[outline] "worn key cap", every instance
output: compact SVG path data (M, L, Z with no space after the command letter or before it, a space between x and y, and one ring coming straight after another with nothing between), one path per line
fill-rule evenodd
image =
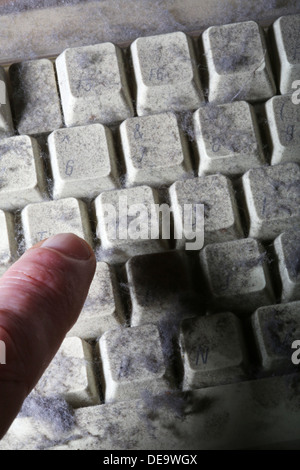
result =
M118 286L115 273L112 267L103 262L97 262L96 271L85 303L78 319L74 326L72 327L67 336L77 336L86 340L97 339L106 331L113 328L116 328L125 323L125 319Z
M242 182L245 195L247 211L249 216L249 231L248 236L265 240L269 240L273 239L281 233L288 227L298 229L300 224L300 168L298 164L294 163L287 163L268 167L264 167L250 170L242 176Z
M245 372L244 368L246 361L246 352L239 319L231 313L221 313L219 314L184 320L181 329L180 340L181 352L184 368L183 390L206 387L245 380Z
M0 67L0 139L10 136L14 134L14 130L13 125L10 105L8 97L6 79L5 71L3 67Z
M287 96L276 96L267 101L265 104L266 115L269 128L269 132L271 144L271 164L273 165L286 162L296 162L300 163L300 154L299 150L300 146L300 106L296 104L291 100L291 96L285 95Z
M113 263L124 263L129 257L141 254L160 252L167 248L169 243L167 230L164 240L162 237L162 230L160 225L159 214L156 209L159 204L158 196L155 190L147 186L138 186L133 188L103 192L95 200L94 205L97 222L96 233L101 243L101 251L100 249L101 260Z
M184 224L183 209L185 204L204 204L204 244L227 241L243 237L243 233L240 219L232 185L229 179L222 175L208 175L210 176L189 179L185 181L177 181L169 188L170 200L173 213L175 233L183 233ZM185 236L176 238L176 249L183 248L187 241Z
M59 396L67 401L71 406L76 407L95 405L100 402L93 367L92 346L80 338L74 337L64 339L64 340L59 350L46 371L36 386L34 391L44 396Z
M131 46L131 51L137 90L136 96L137 104L137 112L138 116L171 110L178 111L196 109L204 100L201 85L199 80L196 61L191 40L188 36L181 32L176 32L168 34L139 38L134 41Z
M13 210L21 208L30 203L39 202L46 198L46 184L40 150L37 141L33 138L23 135L0 140L0 208L7 210Z
M206 281L207 286L210 293L213 307L219 311L227 310L237 314L246 314L251 313L257 308L262 305L272 304L275 300L267 264L267 255L262 246L256 239L248 238L229 242L210 244L205 247L200 253L200 262Z
M264 370L271 371L282 371L286 373L293 365L292 356L295 349L300 346L299 340L300 336L300 319L299 315L300 309L300 302L293 302L285 304L275 305L258 308L251 318L253 330L261 364ZM293 346L294 341L299 342Z
M280 93L283 94L288 93L292 93L294 88L292 84L296 81L296 85L299 89L300 83L300 13L287 16L283 16L279 18L274 22L273 27L274 38L279 58L279 62L277 70Z
M62 126L62 118L59 97L56 82L54 67L51 61L47 59L38 59L14 64L9 68L10 77L12 84L14 109L17 123L17 129L20 134L26 134L31 135L47 133Z
M196 144L199 160L198 172L199 176L221 172L220 173L234 176L243 173L251 168L263 165L265 161L257 122L253 107L248 103L244 101L240 101L219 105L209 104L198 109L194 114L193 118Z
M106 127L100 124L61 129L53 132L48 138L48 144L52 171L54 180L53 193L53 199L59 199L66 197L93 198L103 191L117 187L117 180L116 157L110 130Z
M85 239L92 246L92 239L87 209L85 204L81 201L74 198L61 199L61 200L27 205L23 210L21 214L25 243L27 249L40 241L57 234L62 233L73 233L78 236Z
M65 124L69 126L81 125L98 122L105 124L119 122L133 115L133 110L123 62L122 53L120 48L111 43L105 43L94 45L67 49L55 59Z
M173 388L172 383L172 377L165 360L161 341L157 327L153 325L143 325L137 327L113 329L103 334L99 342L100 357L102 362L102 372L104 381L105 397L105 402L109 402L117 400L123 401L141 397L143 392L147 391L154 394L159 393Z
M191 174L192 169L186 140L178 124L175 114L171 113L163 113L159 114L129 119L123 122L120 127L121 139L126 168L126 186L148 184L152 186L160 186L164 184L168 185L178 179L185 178Z
M209 89L208 100L222 103L237 100L244 100L252 102L267 99L274 95L276 91L262 29L253 21L242 22L218 26L212 26L205 30L202 36L204 50L208 71Z

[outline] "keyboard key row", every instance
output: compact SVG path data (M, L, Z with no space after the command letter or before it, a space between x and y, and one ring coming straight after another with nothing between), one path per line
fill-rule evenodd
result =
M240 239L247 236L265 241L273 240L286 230L286 226L297 231L300 223L300 169L298 164L291 163L249 170L240 180L242 190L238 200L230 181L224 175L212 175L175 182L169 189L169 203L163 202L156 190L148 186L141 186L125 189L105 191L95 198L92 206L93 210L89 215L86 203L73 197L49 201L43 201L43 194L38 188L38 184L42 185L35 167L42 162L32 151L32 147L26 145L31 142L29 137L19 136L15 144L24 144L19 148L27 150L28 154L24 152L20 160L24 165L17 164L17 152L8 164L10 172L14 172L10 181L0 189L0 206L7 212L21 206L26 206L21 212L21 219L25 242L25 248L29 248L39 241L57 233L72 232L85 239L93 246L96 240L95 246L101 259L110 263L123 263L132 256L163 251L172 248L173 239L176 249L199 250L203 245ZM24 168L31 178L33 187L18 186L13 176ZM4 225L5 237L15 239L11 222L10 225ZM240 214L244 212L248 219L247 233L243 233ZM92 233L91 216L96 226L96 234ZM7 260L11 257L9 247L7 247ZM29 203L33 199L44 202ZM244 197L244 202L241 206L240 196Z
M298 107L285 97L276 97L266 103L267 112L270 116L271 135L273 140L272 167L268 169L258 131L258 126L251 106L245 102L238 102L217 106L206 106L197 110L194 114L195 146L195 157L191 158L186 139L174 114L168 113L129 119L123 122L120 127L121 149L117 149L110 129L100 124L61 129L55 131L48 136L48 143L51 178L46 185L45 167L41 150L36 139L25 135L7 138L0 141L0 208L7 210L21 209L27 204L41 201L48 197L48 185L53 199L72 197L93 199L102 192L120 187L121 180L127 188L146 184L154 187L169 186L177 180L186 180L194 176L193 166L197 165L196 172L201 176L218 173L231 177L237 177L251 169L262 168L261 172L256 170L248 175L262 175L265 179L279 171L276 167L278 163L299 162ZM122 161L124 157L125 178L122 177ZM290 167L286 166L286 173ZM244 182L247 187L245 175Z
M172 336L182 320L203 314L228 311L234 313L242 319L248 318L257 308L274 304L280 300L284 303L299 300L299 232L286 232L274 241L274 257L256 240L251 238L207 245L196 257L190 257L184 252L173 251L135 256L129 259L122 268L121 280L116 274L118 270L102 261L98 261L95 276L78 321L69 332L68 336L77 336L86 340L94 340L102 336L106 331L129 324L133 327L149 324L154 324ZM3 270L10 264L2 264ZM278 270L279 279L275 276Z
M241 320L232 313L227 312L203 316L198 315L182 321L174 338L178 345L180 354L175 360L183 362L182 380L178 383L175 379L174 370L163 329L153 324L145 324L140 326L127 328L121 327L107 330L96 343L96 350L94 354L90 344L77 337L69 337L64 340L54 360L36 386L34 392L46 397L57 396L67 401L73 408L84 407L100 403L99 388L96 377L100 377L100 385L105 403L134 400L142 397L146 393L154 396L177 390L186 391L240 382L263 375L267 376L271 373L286 373L296 371L297 361L292 361L294 342L298 343L300 328L299 314L300 302L260 307L251 315L250 324L253 332L257 361L249 353L244 337Z
M129 77L125 65L124 52L112 43L106 43L66 49L55 61L59 90L56 84L53 64L47 59L34 60L11 65L10 78L13 88L14 115L18 132L31 135L51 132L64 124L68 127L95 123L112 124L134 116L134 112L129 84L134 81L136 90L134 94L138 116L172 110L176 111L195 110L205 101L198 68L207 69L209 102L220 103L244 100L252 102L265 101L276 94L276 88L270 65L270 61L262 28L252 21L209 27L198 40L203 53L198 59L199 52L195 52L194 41L184 33L178 32L136 39L130 46L133 77ZM279 65L277 72L280 93L292 93L294 83L299 75L299 30L300 14L281 18L273 24L273 45L277 52ZM9 103L1 111L1 133L12 131ZM60 109L59 94L62 102L63 118Z

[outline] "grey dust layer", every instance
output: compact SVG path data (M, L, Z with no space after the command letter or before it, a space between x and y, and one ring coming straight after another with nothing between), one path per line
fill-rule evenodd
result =
M54 62L44 58L11 65L8 75L0 68L1 97L0 116L0 270L3 274L23 251L43 239L60 232L72 232L90 242L97 256L96 274L79 318L68 334L50 367L32 392L0 445L1 449L43 448L60 449L177 449L242 448L295 440L300 434L298 352L290 347L300 338L300 238L299 106L292 99L300 69L299 39L300 15L279 18L267 33L253 21L208 27L198 40L180 32L138 38L125 50L109 42L64 50ZM204 248L189 254L185 243L192 241L185 228L182 207L191 204L204 205ZM117 238L114 231L122 197L126 199L126 220L149 237ZM170 238L161 237L167 221L159 214L150 214L153 203L172 207ZM197 221L194 216L191 227L197 237ZM151 226L157 229L157 237L150 238ZM133 205L137 212L127 211Z

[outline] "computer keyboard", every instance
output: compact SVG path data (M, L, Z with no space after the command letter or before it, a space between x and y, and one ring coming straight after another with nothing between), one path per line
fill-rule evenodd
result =
M202 450L207 449L300 448L300 393L299 356L295 343L300 337L300 105L296 93L300 86L300 14L279 17L269 28L262 28L255 20L207 27L202 33L190 35L180 31L137 38L126 46L109 42L68 48L55 58L42 58L15 63L6 70L0 67L0 81L5 83L5 97L0 108L0 275L27 249L55 233L73 232L90 243L97 256L96 273L80 317L69 332L55 358L28 398L0 445L0 449ZM195 213L188 231L182 208L201 204L204 212ZM171 224L164 213L151 210L159 205L171 209ZM203 225L197 225L197 215L202 214Z

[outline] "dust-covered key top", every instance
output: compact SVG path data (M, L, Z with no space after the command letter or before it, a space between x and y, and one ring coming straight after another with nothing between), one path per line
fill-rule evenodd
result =
M204 205L204 222L202 227L199 223L199 229L204 230L204 244L226 241L244 237L237 205L231 181L223 175L218 174L175 182L169 189L170 202L172 208L175 234L176 248L184 248L188 242L184 235L184 230L185 221L183 208L189 205L195 210L196 205L200 204ZM195 232L197 229L197 222L195 219ZM200 239L200 230L198 235ZM179 234L183 234L180 238Z
M219 311L227 310L237 314L246 314L251 313L260 306L272 304L275 300L270 278L268 267L267 254L262 245L256 239L248 238L229 242L210 244L205 247L200 253L200 262L211 298L213 308Z
M58 199L69 197L93 198L105 190L117 188L117 178L116 157L111 132L107 127L100 124L94 124L87 126L81 126L56 130L48 138L48 144L51 166L53 177L53 198Z
M159 205L160 206L157 192L148 186L137 186L137 187L119 190L106 191L100 194L94 201L94 207L97 224L96 229L96 233L101 243L99 254L102 260L111 263L122 263L132 256L163 251L168 248L170 236L170 218L166 218L160 223Z
M282 16L276 20L273 25L273 37L277 49L278 59L277 69L279 89L281 94L290 93L297 88L299 89L300 83L300 15L292 14L294 15Z
M133 110L123 61L122 52L120 48L111 43L105 43L66 49L56 60L56 66L64 118L66 126L72 126L98 122L107 124L121 121L133 115Z
M264 34L259 25L253 21L242 22L218 26L212 26L205 30L202 36L204 51L208 72L208 85L209 89L208 98L209 101L223 102L229 102L235 100L257 101L269 98L275 94L275 85L271 70L269 58L265 43Z
M129 400L140 397L147 391L154 394L163 392L174 388L173 379L166 360L164 356L163 348L158 329L155 325L143 325L142 326L127 328L118 328L107 332L100 338L99 347L103 382L105 398L105 402Z
M10 136L14 134L14 129L13 125L10 105L8 95L7 89L6 76L4 68L0 66L0 139Z
M243 173L251 168L263 165L265 162L261 139L253 106L244 101L240 101L219 105L209 104L200 108L194 113L193 120L195 136L196 148L199 160L198 171L199 176L221 172L220 173L233 176Z
M124 313L119 291L119 287L117 283L116 275L112 267L103 262L97 262L95 275L91 284L87 298L77 321L66 336L77 336L86 340L97 339L107 330L118 327L125 323Z
M185 178L192 175L192 168L186 140L181 130L175 114L171 113L163 113L159 114L128 119L121 124L120 129L122 147L126 168L126 186L146 184L154 186L168 185L178 179Z
M266 116L269 129L269 137L271 149L271 164L273 165L286 162L296 162L300 163L300 105L293 102L290 95L285 96L275 96L266 102L265 105Z
M41 395L47 397L59 397L64 399L73 407L80 407L94 405L100 403L93 366L93 357L91 345L79 338L75 337L65 338L60 348L44 374L39 381L34 390Z
M300 330L300 319L299 315L300 309L300 302L290 302L292 303L281 304L258 308L251 318L254 335L261 366L266 371L282 371L286 373L292 368L299 364Z
M287 230L276 238L274 242L274 248L277 258L278 265L281 284L281 301L284 302L296 300L300 300L300 229L296 230Z
M196 60L191 39L181 31L167 34L148 37L142 37L135 40L131 46L131 52L136 84L136 104L138 116L171 110L178 111L191 110L195 109L204 101L201 84L199 79Z
M8 265L13 262L16 257L17 253L17 243L15 237L14 220L13 215L7 212L0 210L0 270L3 265Z
M241 328L238 317L231 313L222 313L184 320L181 327L180 340L181 353L184 369L183 390L206 387L245 380L246 352Z
M22 135L0 140L0 208L8 211L22 208L29 203L39 202L47 197L46 190L46 183L42 159L37 141L29 136Z
M22 212L21 217L24 235L25 245L27 249L40 241L57 234L70 232L84 239L92 246L92 238L89 219L86 205L81 201L74 198L60 199L62 200L27 205Z
M249 219L249 229L248 236L265 240L269 240L273 239L281 233L288 227L290 229L299 228L300 222L300 168L298 164L294 163L283 164L253 169L244 174L242 178L242 182L246 203L246 207Z
M31 135L47 133L62 126L62 118L59 97L56 82L54 67L51 61L47 59L39 59L18 63L12 65L9 70L12 87L12 93L14 112L16 120L16 126L19 133Z

